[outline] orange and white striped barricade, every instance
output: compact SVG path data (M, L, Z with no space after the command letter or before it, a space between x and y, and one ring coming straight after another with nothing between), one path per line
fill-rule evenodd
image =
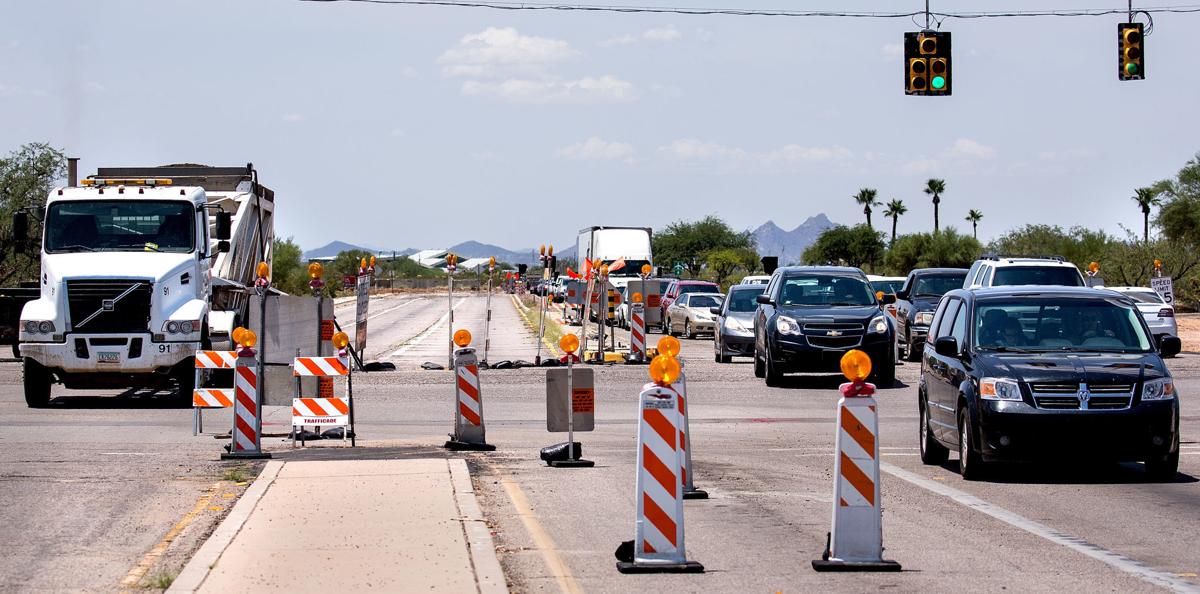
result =
M644 363L647 361L646 348L645 304L640 300L636 301L631 301L629 305L630 317L630 356L626 363Z
M343 442L349 437L354 448L356 438L353 429L352 366L345 350L337 356L295 357L293 363L293 375L296 379L296 392L292 402L292 444L295 448L298 433L306 426L315 426L320 433L322 427L342 428L341 438ZM301 393L301 377L316 377L318 381L318 397L304 397ZM334 396L332 382L335 377L345 377L347 381L347 395L343 397Z
M453 361L455 380L454 431L444 445L446 449L454 450L495 451L495 446L486 443L482 395L477 358L473 347L463 347L455 350Z
M841 388L843 396L838 403L836 445L834 472L834 494L832 506L832 529L822 559L812 561L813 568L818 571L901 571L901 564L882 558L882 529L877 407L872 383L855 382L843 384Z
M633 561L617 561L617 569L622 573L697 573L705 571L700 563L687 560L685 548L682 468L683 452L681 445L682 418L679 413L679 397L674 389L651 383L644 386L639 398L640 419L638 431L638 442L636 492L637 504Z
M693 444L690 432L689 409L686 385L686 367L683 360L679 360L680 370L679 380L670 387L679 395L680 437L680 447L683 453L682 475L683 481L683 499L708 499L709 495L705 490L695 488L693 480L693 471L692 454Z
M241 459L270 458L271 454L261 451L261 397L257 363L254 349L244 348L238 351L234 368L235 392L232 439L229 452L221 454L222 459Z
M232 406L235 397L234 388L202 388L204 375L202 370L219 369L233 369L236 361L236 351L198 351L195 356L195 379L192 400L194 412L193 427L193 437L203 432L203 420L202 413L204 409L213 408L228 408Z

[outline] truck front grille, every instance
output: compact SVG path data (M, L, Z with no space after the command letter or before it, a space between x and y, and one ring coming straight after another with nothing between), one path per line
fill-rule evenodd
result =
M72 331L80 333L120 333L149 331L151 300L151 284L145 281L131 280L73 280L66 283L69 319Z

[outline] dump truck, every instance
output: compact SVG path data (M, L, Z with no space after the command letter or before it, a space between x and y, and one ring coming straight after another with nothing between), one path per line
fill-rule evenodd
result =
M249 164L241 168L192 165L100 169L76 187L52 188L44 210L32 214L42 219L40 293L21 310L18 345L24 367L24 394L29 407L46 406L56 383L71 389L176 388L188 398L195 384L194 355L200 349L231 349L232 329L247 322L258 262L271 263L274 229L275 192L259 183L257 171ZM28 212L14 214L14 229L28 229Z

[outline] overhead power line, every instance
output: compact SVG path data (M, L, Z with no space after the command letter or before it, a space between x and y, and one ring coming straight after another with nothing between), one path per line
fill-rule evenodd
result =
M874 18L885 19L908 18L928 15L938 21L945 19L961 19L1039 17L1077 17L1115 15L1128 15L1128 8L1084 8L1017 11L980 11L946 12L927 11L895 12L813 10L783 10L705 7L638 6L583 4L567 4L532 2L479 1L473 0L299 0L305 2L345 2L392 5L435 6L504 10L547 11L563 11L697 15L786 17L805 18ZM1200 4L1168 6L1139 7L1134 12L1152 14L1183 13L1200 13Z

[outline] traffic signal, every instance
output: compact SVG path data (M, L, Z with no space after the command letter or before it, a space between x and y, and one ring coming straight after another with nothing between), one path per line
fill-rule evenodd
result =
M951 32L922 31L920 32L906 32L904 38L905 93L909 95L951 95L952 88L951 79Z
M1144 37L1143 24L1139 23L1118 23L1119 69L1118 74L1119 80L1140 80L1145 78L1145 70L1143 46Z

